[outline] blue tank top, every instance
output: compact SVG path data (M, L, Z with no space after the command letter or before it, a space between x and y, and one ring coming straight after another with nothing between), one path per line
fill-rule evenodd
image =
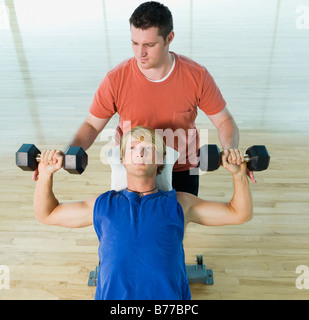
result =
M100 243L98 252L100 261L95 299L100 300L191 300L191 295L185 268L185 257L183 247L184 225L184 216L182 208L178 202L175 190L166 192L160 191L156 193L147 195L141 198L136 194L125 190L118 192L112 190L99 196L95 202L93 218L94 227Z

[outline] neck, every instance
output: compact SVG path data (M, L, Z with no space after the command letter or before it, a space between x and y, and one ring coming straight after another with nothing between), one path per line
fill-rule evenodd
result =
M155 189L155 176L154 178L152 177L147 178L143 177L142 179L130 177L128 177L127 184L127 190L130 192L134 192L139 193L143 195L145 195L157 192L157 189Z
M171 69L173 65L173 55L169 52L168 52L165 58L160 65L155 68L153 68L146 70L140 68L141 72L145 75L144 76L150 80L154 80L155 81L160 80L166 76L169 72Z

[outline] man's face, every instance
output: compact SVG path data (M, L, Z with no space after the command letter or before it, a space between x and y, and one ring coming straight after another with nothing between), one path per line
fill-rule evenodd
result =
M133 51L139 67L142 69L149 69L153 68L160 67L165 60L167 54L169 50L169 44L173 38L173 31L169 34L166 42L164 39L158 32L159 31L158 27L152 27L145 30L135 28L132 24L131 29L131 38Z
M135 139L132 137L128 139L125 149L123 160L123 164L127 171L127 173L135 175L142 176L142 175L147 176L156 175L157 170L157 166L155 163L155 148L152 143Z

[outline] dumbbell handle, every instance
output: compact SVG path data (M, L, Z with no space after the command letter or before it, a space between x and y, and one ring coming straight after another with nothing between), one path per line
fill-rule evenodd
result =
M244 154L244 160L245 162L249 162L251 159L249 155L248 154ZM220 153L220 160L221 158L220 163L222 166L222 158L223 152Z
M64 155L64 160L63 164L62 168L63 166L63 169L67 170L68 168L66 166L66 157L67 155L62 153L63 157ZM39 164L41 161L41 154L37 154L36 159L36 160Z
M41 160L41 154L37 154L36 159L37 162L39 163Z
M262 171L267 169L269 165L270 157L268 152L265 146L260 145L260 146L256 145L249 148L244 155L244 159L247 163L248 169L251 171ZM219 161L222 162L222 156Z

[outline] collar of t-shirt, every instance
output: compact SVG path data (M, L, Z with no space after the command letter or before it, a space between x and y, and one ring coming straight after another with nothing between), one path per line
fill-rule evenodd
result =
M173 72L175 65L175 60L176 60L173 54L171 53L173 59L173 63L171 68L168 74L163 78L158 80L154 80L150 79L144 75L145 78L150 81L153 82L157 83L165 81L171 74Z

